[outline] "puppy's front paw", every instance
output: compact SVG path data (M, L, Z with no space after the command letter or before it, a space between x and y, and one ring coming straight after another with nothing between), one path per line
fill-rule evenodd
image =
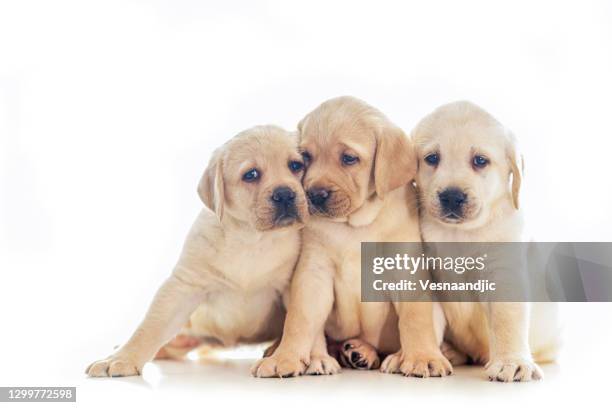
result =
M336 359L326 354L326 355L316 355L311 356L310 363L306 371L306 374L311 375L331 375L339 373L342 369Z
M275 354L269 357L266 357L260 360L252 367L251 372L252 376L265 378L272 377L279 377L281 378L298 376L304 374L309 363L308 359L301 358L298 354L283 353L281 354Z
M109 358L97 361L89 365L86 370L86 374L91 377L113 377L136 376L141 374L142 365L136 363L129 357L111 356Z
M443 377L452 374L452 367L450 363L442 354L439 350L430 352L416 352L408 354L401 350L396 353L389 355L382 363L380 370L385 373L400 373L406 376L421 377L421 378L432 377Z
M369 370L370 369L376 369L380 367L380 359L376 349L368 343L360 339L356 338L345 341L341 346L340 353L340 358L344 366L349 368Z
M519 357L510 357L506 358L494 358L485 366L489 380L503 382L511 382L515 381L520 382L525 382L533 380L539 380L543 378L543 374L538 365L529 358Z

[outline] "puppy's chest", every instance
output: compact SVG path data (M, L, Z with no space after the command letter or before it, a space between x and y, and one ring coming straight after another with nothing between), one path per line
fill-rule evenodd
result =
M299 253L299 236L287 236L283 241L273 240L266 240L251 244L246 244L242 242L234 242L229 245L220 253L215 256L215 266L220 273L219 277L222 285L245 291L258 290L265 287L272 287L278 290L283 290L290 278Z
M360 281L361 242L376 239L373 234L368 234L361 230L342 225L336 225L332 224L330 229L325 227L317 231L317 235L321 241L322 246L327 254L333 261L335 268L334 278L337 287L353 292L353 289L359 289Z
M363 233L360 229L351 228L343 224L337 225L332 224L331 228L321 228L317 233L318 237L323 237L323 242L327 252L333 255L333 257L338 258L350 254L359 253L362 240L366 242L368 234Z
M453 229L441 227L434 224L426 222L422 224L422 230L424 241L429 242L469 242L473 240L472 237L460 231Z
M512 242L521 240L521 233L522 221L517 216L515 220L508 220L485 227L472 230L465 230L450 226L442 226L435 222L427 220L423 220L421 226L424 242Z

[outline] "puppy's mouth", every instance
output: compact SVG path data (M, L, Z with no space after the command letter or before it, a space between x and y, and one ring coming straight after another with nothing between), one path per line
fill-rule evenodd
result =
M268 231L277 229L288 228L303 227L308 216L305 204L305 200L302 200L303 204L276 206L267 206L258 210L254 222L256 229L263 231Z
M309 199L308 202L308 210L310 215L324 217L328 217L332 216L327 212L329 211L327 207L313 204Z
M448 225L454 225L467 224L473 221L479 216L481 208L480 202L475 195L462 188L451 186L430 194L425 204L429 214L440 223Z
M458 224L464 222L464 217L460 213L454 212L447 212L440 215L439 218L441 221L452 224Z
M351 201L349 197L336 191L335 191L329 195L331 195L330 199L323 202L320 202L309 197L308 202L308 210L310 215L332 219L346 217L351 211Z
M440 209L435 209L429 213L439 222L446 225L457 225L468 224L473 221L477 219L481 213L480 208L469 207L462 211L451 211Z
M285 227L290 226L297 222L301 222L301 218L300 218L297 210L294 206L283 210L277 211L273 223L274 227Z
M324 208L316 207L318 206L309 205L309 211L310 215L318 217L322 217L331 219L342 218L346 217L350 213L347 209L341 208L332 208L328 207Z

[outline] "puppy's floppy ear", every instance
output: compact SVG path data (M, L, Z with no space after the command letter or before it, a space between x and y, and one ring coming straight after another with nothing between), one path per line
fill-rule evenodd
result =
M401 129L391 124L386 124L377 135L377 142L374 165L374 180L376 192L380 198L384 198L385 194L410 182L415 178L417 169L416 153L411 142Z
M524 174L524 162L523 157L518 150L516 140L511 133L506 148L506 154L510 169L510 174L512 178L511 189L512 198L514 207L518 210L519 208L519 194L523 176Z
M222 220L225 199L224 196L223 161L219 152L215 152L210 161L207 168L202 176L198 185L198 193L201 199L206 206L217 214L218 218Z

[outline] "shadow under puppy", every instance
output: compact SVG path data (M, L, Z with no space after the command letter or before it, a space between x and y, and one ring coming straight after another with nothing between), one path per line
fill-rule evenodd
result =
M303 161L298 151L295 135L275 126L260 126L242 132L215 151L199 185L198 192L206 206L199 214L189 233L179 260L171 275L158 291L143 321L126 344L109 357L92 363L86 373L93 377L138 375L146 362L150 360L161 347L188 323L188 334L200 338L212 338L228 347L242 342L261 342L276 339L281 334L284 317L282 295L288 285L298 258L300 246L300 230L308 216L307 204L301 181L303 174Z
M519 203L519 195L522 179L522 158L517 151L514 136L488 113L470 102L457 102L442 106L427 116L417 125L412 134L417 151L419 166L416 182L419 190L421 206L421 227L424 241L436 247L435 243L452 242L517 242L522 240L523 224ZM453 363L465 362L467 357L478 363L486 364L488 377L492 380L507 382L540 379L543 373L534 361L553 361L557 350L559 335L556 303L496 302L441 302L447 322L446 338L457 350L446 348ZM519 280L520 270L516 263L507 271L494 271ZM442 277L436 270L433 277L440 281Z
M432 312L433 304L425 302L387 303L361 302L361 241L398 241L421 242L415 191L411 184L416 172L415 154L408 138L379 111L356 98L341 97L324 102L299 123L300 148L307 168L303 183L308 195L311 218L304 230L302 251L291 285L287 317L281 341L272 355L257 362L252 370L253 375L260 377L284 377L305 374L333 374L340 370L338 362L327 353L326 336L337 343L352 339L370 351L374 348L384 354L392 354L381 364L384 371L424 377L448 375L453 368L441 352L434 330ZM371 368L374 362L372 357L366 367ZM352 357L352 351L342 349Z

